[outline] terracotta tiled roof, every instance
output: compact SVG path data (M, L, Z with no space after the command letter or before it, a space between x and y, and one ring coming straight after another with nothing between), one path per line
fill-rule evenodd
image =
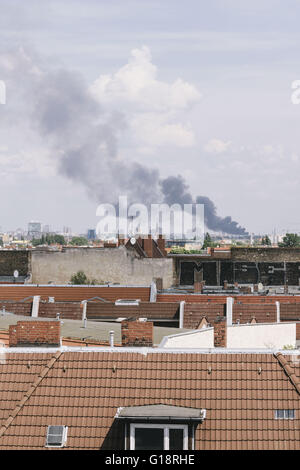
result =
M278 353L277 355L276 353L276 357L283 368L286 374L289 378L291 382L295 387L299 394L300 394L300 378L297 374L299 371L299 367L298 367L296 372L295 367L292 367L290 363L289 358L286 358L282 353Z
M42 300L48 300L48 297L54 297L56 301L73 301L71 302L86 300L97 296L110 301L114 301L121 298L128 299L139 299L143 301L148 301L150 297L150 287L142 287L112 286L56 286L52 285L43 286L29 285L11 286L0 285L0 300L21 300L30 296L39 295Z
M289 380L279 358L270 353L260 354L177 353L148 350L148 354L119 349L114 352L99 350L65 351L54 361L50 354L9 353L7 362L1 365L1 374L5 377L6 389L10 386L14 398L3 418L8 424L0 438L0 449L44 449L47 425L68 425L67 449L122 449L124 444L124 425L114 418L119 407L158 404L206 409L207 415L203 423L198 425L195 436L195 449L300 449L299 429L300 403L297 387ZM295 420L274 419L275 409L295 409ZM7 395L0 398L1 413L7 402ZM27 363L38 364L27 370ZM9 414L14 418L8 421Z
M159 293L157 296L157 302L167 302L184 301L192 303L204 302L205 303L209 302L214 303L220 303L225 304L228 296L233 297L235 303L246 304L261 304L268 303L266 304L274 303L278 301L283 304L283 303L288 304L286 303L294 304L300 302L300 295L269 295L265 296L255 295L241 295L227 294L222 295L216 294L193 294L171 293L166 292L164 293Z
M17 405L23 398L25 394L36 379L47 363L51 359L51 354L40 354L22 355L18 354L5 354L0 359L0 427L2 427L4 422L10 415Z

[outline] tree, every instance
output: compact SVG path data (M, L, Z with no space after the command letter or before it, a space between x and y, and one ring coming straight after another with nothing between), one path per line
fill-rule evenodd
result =
M89 284L89 281L86 275L83 271L78 271L77 273L72 275L71 280L71 284L76 285L84 285Z
M206 233L204 240L204 242L202 248L202 249L206 249L207 247L211 247L215 246L215 244L212 240L209 234L210 233Z
M66 242L64 237L62 236L64 235L54 234L47 234L45 235L43 234L40 239L33 239L32 241L32 245L35 246L48 244L46 245L55 244L65 245Z
M77 246L81 246L88 245L88 240L84 237L73 237L70 243L72 245Z
M265 237L262 237L261 243L262 245L271 246L272 244L270 239L267 234L266 236L265 234Z
M106 282L102 280L93 279L89 279L83 271L78 271L77 273L73 274L70 281L72 285L101 285L106 284Z
M298 234L292 233L285 233L287 234L283 237L283 241L277 245L281 246L279 247L299 247L300 245L300 237Z

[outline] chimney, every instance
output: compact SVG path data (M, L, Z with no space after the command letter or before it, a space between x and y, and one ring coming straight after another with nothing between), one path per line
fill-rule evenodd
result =
M157 240L157 243L158 247L164 256L168 255L167 254L166 250L165 249L165 240L162 235L163 234L160 234Z
M217 318L213 325L214 327L214 347L222 347L226 348L227 346L227 332L226 319L224 318Z
M194 284L194 293L201 293L202 295L203 291L203 287L205 283L205 281L195 281Z
M152 258L153 256L153 243L151 234L150 233L147 237L142 239L142 247L148 257Z
M122 246L125 245L125 238L123 238L123 237L119 235L118 238L118 246Z
M9 325L9 347L33 347L31 346L55 347L60 346L60 321L55 320L47 321L35 321L18 321L16 325Z
M115 347L114 346L114 330L111 330L109 333L109 343L111 348Z
M162 291L163 289L163 279L161 278L155 278L156 288L158 291Z
M153 322L137 320L132 321L126 320L122 322L121 326L122 346L133 347L153 347Z

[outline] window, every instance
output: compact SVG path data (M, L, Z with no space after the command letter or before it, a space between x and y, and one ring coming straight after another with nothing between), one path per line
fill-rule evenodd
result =
M118 299L115 301L115 305L119 305L118 306L122 305L127 306L134 305L138 306L140 303L140 299Z
M177 425L155 424L130 424L130 450L188 450L188 425Z
M295 417L295 410L291 409L277 409L279 410L275 410L275 419L294 419Z
M62 447L66 444L67 436L67 426L57 425L53 425L55 426L48 426L47 432L46 445L48 447Z

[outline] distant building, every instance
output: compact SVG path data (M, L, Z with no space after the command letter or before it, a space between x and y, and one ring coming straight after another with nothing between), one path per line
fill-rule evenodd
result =
M95 240L96 238L96 230L94 229L88 229L87 236L88 240Z
M33 238L37 239L41 237L41 223L39 222L32 221L28 223L28 234L29 238L33 239Z

